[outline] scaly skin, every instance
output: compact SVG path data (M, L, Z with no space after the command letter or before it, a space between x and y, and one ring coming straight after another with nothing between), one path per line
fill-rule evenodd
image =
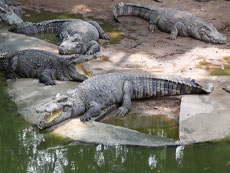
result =
M51 20L45 21L38 23L24 23L10 29L10 31L29 35L30 34L34 34L44 32L58 32L57 37L59 41L59 53L62 54L68 55L73 54L93 54L99 51L100 47L97 41L99 38L107 40L111 39L109 37L100 26L97 22L93 21L88 21L88 22L78 19L54 19L56 20Z
M131 106L131 99L137 99L153 97L164 96L169 96L187 94L201 94L210 93L213 88L212 84L203 87L198 84L193 80L188 79L184 78L178 78L171 76L166 77L147 74L139 74L117 73L112 73L110 74L98 75L87 80L80 84L75 88L67 92L67 95L63 95L57 94L56 98L51 101L44 104L38 107L36 111L39 113L45 114L43 120L39 123L39 128L47 128L57 124L67 119L72 118L77 116L81 116L80 120L83 122L89 121L93 117L100 115L101 109L114 104L121 104L117 112L117 116L122 116L126 115L129 111ZM46 122L47 117L57 110L63 110L60 116L54 119L50 122Z
M114 8L114 16L117 21L119 16L137 16L146 20L149 22L149 27L150 31L154 31L158 28L162 31L170 33L170 39L175 40L178 35L191 37L203 41L210 43L217 44L226 44L226 37L217 31L215 27L211 24L208 24L203 20L187 12L181 10L169 8L163 8L155 6L147 5L140 5L132 3L118 3Z
M76 71L76 64L78 64L92 59L96 56L91 55L85 56L81 55L67 56L58 56L53 54L46 51L29 49L27 50L12 52L13 53L5 52L0 53L0 70L6 70L6 77L12 79L16 79L20 77L33 78L39 78L40 82L46 85L54 85L56 84L54 80L67 80L82 81L88 78L86 76L81 74Z

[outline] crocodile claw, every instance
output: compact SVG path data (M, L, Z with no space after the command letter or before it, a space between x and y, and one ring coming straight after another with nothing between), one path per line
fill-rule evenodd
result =
M80 119L80 120L84 123L91 120L91 118L89 114L85 114L81 116Z
M56 85L56 82L54 80L50 80L52 81L48 81L44 84L47 85L53 85L51 86Z
M102 37L102 39L106 40L110 40L110 37L105 33L103 33L101 37Z
M123 117L128 113L128 109L124 107L119 107L116 114L117 117Z
M86 55L92 55L94 53L90 50L88 51L87 51Z
M178 36L174 35L170 35L169 38L171 40L176 40L176 37Z
M21 77L17 74L13 73L9 74L7 74L7 78L12 79L17 79Z

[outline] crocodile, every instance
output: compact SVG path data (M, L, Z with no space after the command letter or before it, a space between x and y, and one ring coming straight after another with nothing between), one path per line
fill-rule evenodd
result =
M45 32L57 32L57 37L59 48L59 53L64 55L77 54L93 54L99 51L100 47L98 42L99 38L106 40L110 40L110 38L100 26L96 21L84 21L80 19L56 19L52 20L49 20L37 23L25 22L21 24L17 25L13 25L8 31L29 35Z
M204 94L211 93L213 89L213 84L207 84L206 86L202 86L196 83L195 80L191 80L187 78L183 78L172 76L166 76L146 74L117 73L116 73L107 73L109 74L98 75L88 79L83 82L76 87L68 91L66 95L57 94L56 97L51 100L39 105L36 109L37 113L43 115L41 120L37 126L42 129L51 127L65 120L79 116L81 121L84 122L91 120L91 118L99 116L102 109L115 104L121 104L116 114L119 118L125 115L129 112L131 105L131 99L138 99L162 96L170 96L188 94ZM56 112L62 112L59 115L52 119Z
M225 36L217 31L217 30L212 24L208 24L202 19L180 9L167 8L159 7L151 5L141 5L133 3L124 3L122 2L115 5L113 12L115 20L119 22L118 17L121 16L136 16L144 19L149 22L149 30L152 32L158 28L162 31L170 33L170 39L175 40L178 35L185 36L200 40L206 42L216 44L225 44L227 41Z
M76 71L76 64L91 60L92 59L97 56L97 54L93 55L79 55L58 56L49 52L41 50L31 49L27 49L25 50L16 51L14 52L0 51L0 70L5 71L6 73L6 78L12 79L16 79L20 77L31 78L39 78L39 82L48 85L54 85L57 83L53 80L64 80L83 81L88 78L86 75L81 74Z
M11 25L19 25L23 23L23 22L22 18L21 20L22 14L21 8L17 7L13 1L14 0L0 0L0 22L2 19L2 21L7 23Z

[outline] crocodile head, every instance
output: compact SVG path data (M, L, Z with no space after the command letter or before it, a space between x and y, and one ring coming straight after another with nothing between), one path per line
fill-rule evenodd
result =
M84 112L84 106L82 106L83 103L79 101L78 103L75 99L67 95L62 95L58 93L55 98L54 98L50 101L37 107L36 112L43 115L41 116L43 116L41 121L39 122L38 127L41 129L43 129L51 127L55 125L72 117L72 114L74 114L74 116L77 116Z
M64 55L79 54L85 54L86 52L86 46L83 41L81 36L78 34L70 35L66 32L62 32L60 35L60 40L61 38L62 42L59 46L59 53Z
M14 25L18 26L22 24L23 24L23 20L16 14L15 13L13 9L13 7L6 5L0 5L0 19L5 22L9 24L10 25Z
M227 41L226 37L222 34L217 31L215 27L211 24L207 25L203 25L199 30L199 33L200 39L206 42L217 44L225 44Z

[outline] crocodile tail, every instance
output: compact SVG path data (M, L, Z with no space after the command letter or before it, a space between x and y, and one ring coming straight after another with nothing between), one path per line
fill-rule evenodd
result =
M149 21L150 17L149 9L150 10L151 10L156 7L144 5L140 5L133 3L125 3L121 2L121 3L116 4L113 11L114 16L115 20L119 22L118 17L121 16L136 16L144 19L148 21Z
M189 81L189 79L187 79L187 82L183 82L183 84L185 84L183 88L181 88L182 94L208 94L212 92L214 88L214 87L213 83L209 83L205 85L203 85L203 86L197 83L196 83L194 79Z
M202 87L203 92L208 94L212 92L214 90L214 86L213 83L209 83L203 86Z
M33 34L45 32L58 32L60 30L61 26L64 22L68 22L73 20L75 19L56 19L54 20L50 20L37 23L26 22L21 25L11 28L9 31L17 33L25 34L30 35L28 34Z
M213 88L213 84L208 84L204 86L202 86L195 82L195 80L192 80L188 78L184 78L172 76L152 75L140 75L142 76L138 76L134 81L133 79L133 98L145 98L159 96L173 96L177 95L198 94L208 94L212 92Z

